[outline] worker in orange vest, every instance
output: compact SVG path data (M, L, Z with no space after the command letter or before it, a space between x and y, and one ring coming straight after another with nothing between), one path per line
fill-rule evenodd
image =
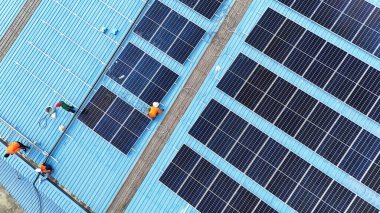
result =
M159 107L160 103L156 102L153 102L153 106L149 107L148 114L148 116L152 119L156 118L158 114L160 114L165 110L160 109Z
M6 149L6 154L3 156L6 158L10 156L8 155L12 155L14 154L21 150L25 151L26 152L30 147L24 145L20 142L16 142L18 141L14 142L13 142L8 145Z
M39 168L35 169L35 171L39 173L43 176L44 176L49 173L52 173L53 171L53 170L52 166L51 166L47 164L43 163L41 164L40 164Z

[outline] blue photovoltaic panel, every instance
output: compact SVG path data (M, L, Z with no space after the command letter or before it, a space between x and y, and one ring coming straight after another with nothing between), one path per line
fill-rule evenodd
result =
M180 1L196 11L204 16L209 19L211 19L214 15L215 13L223 2L223 0L180 0Z
M184 64L205 33L205 30L204 30L192 22L185 18L162 3L156 0L134 30L134 32L180 63Z
M82 122L97 133L103 138L109 142L125 154L128 154L136 142L150 123L150 119L142 113L132 107L109 90L103 86L101 86L81 113L78 118Z
M331 30L344 38L380 58L380 8L378 8L364 0L355 0L351 1L347 0L310 0L306 1L302 0L277 0L288 6L330 30Z
M107 72L107 75L146 103L151 104L154 102L161 102L162 100L174 84L178 78L177 74L165 66L161 64L156 60L131 43L129 43L119 57Z
M376 165L375 158L380 150L380 139L318 101L286 81L247 57L240 54L233 63L225 76L222 78L217 87L253 111L325 158L360 181L372 164ZM252 61L247 64L256 64L256 67L252 69L246 69L243 65L240 70L236 68L235 64L241 64L250 60ZM207 133L206 140L208 135L213 135L212 129L215 127L211 127L199 132ZM239 78L243 83L239 81L233 81L229 78ZM202 125L202 127L207 126L207 122L199 121ZM211 139L208 144L218 144ZM244 74L245 78L241 78L243 70L247 73ZM264 79L268 79L268 84ZM261 80L259 76L264 77ZM214 135L219 135L218 132Z
M353 193L342 186L301 158L291 152L281 144L274 140L216 101L212 99L188 133L234 166L299 212L311 212L314 210L324 210L324 212L343 212L357 207L352 206L351 201L356 197ZM377 212L376 208L357 197L353 203L357 201L366 209L370 212ZM216 119L215 115L220 115Z
M186 145L183 145L176 155L173 160L160 178L161 182L185 200L194 207L201 212L255 212L277 212L268 205L253 194L217 168Z
M278 13L272 9L268 9L249 35L246 40L246 42L298 74L359 111L376 121L380 123L380 103L379 99L380 91L380 71L359 60L341 49L319 37ZM295 42L294 38L298 39Z

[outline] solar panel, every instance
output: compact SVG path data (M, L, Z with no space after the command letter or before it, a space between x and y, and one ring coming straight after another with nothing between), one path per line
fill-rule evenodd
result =
M128 154L129 152L142 134L149 124L151 120L146 116L128 104L112 92L102 85L97 91L90 101L78 117L79 120L93 130L103 138L109 142L118 149L125 154Z
M176 155L173 160L160 178L161 182L185 200L194 207L201 212L250 212L264 210L267 212L276 212L275 210L255 196L255 195L239 184L220 170L187 146L183 145Z
M174 59L182 64L184 64L205 33L205 30L204 30L195 24L171 9L159 1L155 1L142 19L134 30L135 33L143 38Z
M161 64L156 60L131 43L129 43L119 57L107 72L107 76L108 76L148 104L155 102L161 102L178 78L177 74L165 66Z
M215 13L223 2L223 0L180 0L180 1L196 11L207 18L210 19L214 16Z
M324 27L336 33L344 38L380 58L380 8L378 8L368 2L363 0L351 1L346 0L342 1L332 0L326 0L322 1L318 0L307 1L299 0L277 0L288 6L302 14L310 18Z
M376 155L380 150L380 139L318 101L252 60L242 54L240 54L231 66L227 73L218 84L217 87L253 111L325 158L360 181L366 171L374 162ZM256 64L256 68L247 70L243 67L248 76L244 79L239 76L242 70L235 73L237 69L233 64L240 64L247 60L251 60L250 64ZM270 80L270 85L262 80L250 81L252 76L257 76L257 73L262 76ZM238 86L234 85L234 81L229 80L230 76L235 76L232 78L240 78L245 82ZM207 123L202 121L202 128L207 127ZM212 135L212 131L207 134Z
M363 62L337 47L298 25L272 9L268 9L247 38L246 42L264 53L329 93L371 118L380 123L380 103L379 99L380 91L380 71ZM274 20L275 28L269 20ZM280 32L287 31L285 36ZM299 40L294 42L293 38L297 38ZM263 41L267 43L257 43Z
M211 100L195 123L189 131L189 134L244 173L253 180L259 184L296 210L300 212L312 212L313 209L317 209L334 212L342 212L352 208L350 203L356 195L342 186L304 160L293 153L279 143L256 128L215 100ZM368 203L360 201L370 209L376 209ZM207 137L204 136L207 131Z

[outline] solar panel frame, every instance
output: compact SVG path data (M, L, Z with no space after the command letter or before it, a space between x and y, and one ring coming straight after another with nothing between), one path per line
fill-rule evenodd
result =
M78 120L88 127L105 140L114 146L123 153L127 155L150 123L151 119L134 108L108 89L103 85L101 85L92 98L78 117Z
M212 18L220 7L223 2L223 0L179 0L181 2L197 12L207 18L210 19Z
M182 145L182 146L172 161L160 177L159 181L199 211L202 212L223 212L227 211L236 212L249 212L254 211L257 207L261 208L268 209L268 212L277 212L272 208L219 169L186 145Z
M380 8L379 8L364 0L356 1L352 1L344 0L340 1L334 0L315 0L311 9L307 7L305 1L297 0L277 0L280 2L314 21L324 27L330 30L364 50L380 58ZM307 8L307 13L305 10ZM372 42L367 42L369 40Z
M302 204L306 196L319 205L328 205L323 208L340 208L339 211L344 211L348 206L342 207L334 203L335 201L325 198L325 192L338 193L342 193L343 197L354 197L355 195L346 189L342 192L340 184L335 182L329 177L301 158L291 152L280 144L248 123L238 137L225 134L236 142L229 150L227 155L220 154L218 148L225 145L226 140L218 138L217 140L219 147L213 146L209 146L210 139L206 137L205 141L200 141L221 157L275 195L292 207L299 211L307 208ZM233 111L228 110L223 119L219 118L217 124L209 122L205 117L213 118L208 113L224 111L226 108L215 100L211 100L195 123L188 132L193 137L197 131L204 131L211 126L216 126L215 132L220 130L224 122L232 124L245 123L244 119L239 116L237 120ZM255 147L254 152L241 143L239 139L250 138L251 147ZM197 124L199 120L205 120L209 125L198 128ZM256 141L254 135L244 136L247 131L252 131L254 129L256 134L259 133ZM334 199L340 199L341 197L335 195ZM316 207L307 206L309 210ZM327 187L332 184L337 187ZM212 137L217 137L214 133ZM325 184L322 188L320 184ZM299 194L302 190L303 194Z
M156 47L178 62L184 64L203 37L206 31L159 1L156 0L151 6L138 25L134 28L133 32L149 42ZM185 24L183 21L175 21L173 24L173 20L167 17L172 17L172 15L178 17L182 20L187 20ZM166 36L162 35L166 32ZM170 38L170 42L166 40Z
M113 65L109 69L106 74L109 77L146 103L151 104L154 102L161 102L166 96L169 91L174 85L179 77L179 75L162 64L133 44L132 43L128 43L123 51Z
M242 79L246 82L242 87L248 84L255 90L246 91L242 89L233 97L244 105L294 138L319 154L360 181L366 171L374 160L374 155L368 155L364 149L357 149L364 143L370 143L374 145L370 147L376 152L380 152L380 139L365 130L312 97L289 84L289 86L278 86L273 93L278 95L271 95L270 91L278 80L283 78L276 75L270 87L262 87L262 82L257 82L256 85L248 81L254 72L259 72L262 76L268 76L262 72L272 72L269 70L260 68L261 65L257 64L246 79ZM223 82L223 77L216 87L229 94L229 85L219 86ZM252 102L247 103L245 99L257 91L259 91ZM236 60L240 60L245 57L238 56L233 64L241 64ZM289 108L295 103L299 103L300 106L296 108ZM236 68L226 71L233 74ZM359 139L364 136L369 139L365 141ZM306 97L310 101L301 104ZM314 103L313 107L309 106L310 102ZM295 110L302 109L300 113ZM300 96L303 99L297 100ZM352 153L352 152L360 154L358 155ZM351 156L356 156L356 158L350 157ZM203 124L203 127L208 125Z
M298 42L294 45L282 40L277 34L282 28L288 19L286 17L270 8L264 14L245 41L252 46L260 50L265 54L280 63L324 90L333 95L368 117L380 123L380 119L373 111L377 110L372 107L380 101L377 88L380 88L380 83L374 80L369 82L367 75L378 76L379 71L363 62L358 63L358 59L330 43L325 41L311 32L305 29L304 35L315 38L310 40L299 37ZM348 79L346 81L353 81L349 84L346 82L338 82L339 84L351 85L352 89L345 95L337 92L337 89L327 87L329 82L338 74ZM252 40L261 34L255 34L258 27L271 32L272 38L265 46L262 50L263 44L258 45ZM273 27L260 26L260 23L266 23L265 19L273 17L276 20L283 20L281 22L276 23L277 31ZM312 51L308 44L313 45L317 45L321 49ZM308 61L300 65L296 62L301 58ZM349 66L350 63L355 63L359 69L355 69ZM295 57L291 54L295 51ZM367 82L362 80L367 78ZM315 43L316 39L320 42ZM314 55L307 55L311 53ZM358 75L362 76L354 77Z

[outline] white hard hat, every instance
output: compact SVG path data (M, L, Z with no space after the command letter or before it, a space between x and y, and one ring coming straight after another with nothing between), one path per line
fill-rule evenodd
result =
M42 169L38 168L34 170L39 173L42 171L40 170Z
M153 106L155 107L159 107L159 104L161 103L157 102L153 102Z

